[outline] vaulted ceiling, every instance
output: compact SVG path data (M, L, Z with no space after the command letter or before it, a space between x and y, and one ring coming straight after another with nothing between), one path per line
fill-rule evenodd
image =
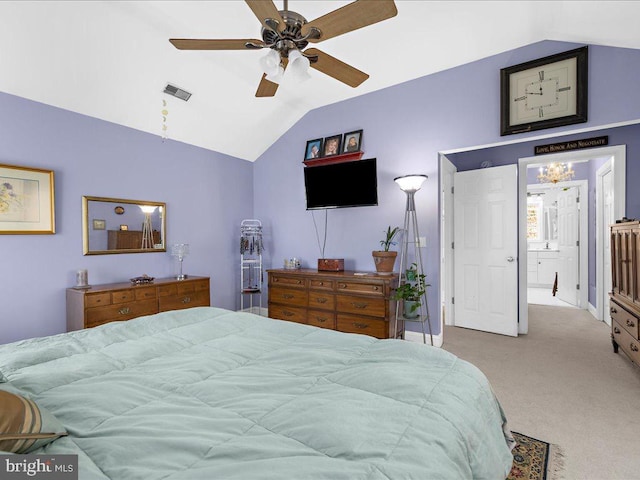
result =
M555 40L633 48L640 48L637 20L640 16L640 1L436 1L396 0L398 14L394 18L321 42L317 48L369 74L370 78L355 89L311 69L312 78L300 84L285 80L274 97L256 99L255 92L262 74L258 61L266 51L179 51L170 44L168 38L260 38L260 24L245 2L238 0L202 1L0 1L0 91L19 96L162 136L164 124L168 138L253 161L310 110L542 40ZM312 20L351 2L342 1L289 0L289 8ZM194 94L187 103L161 93L168 82ZM279 10L283 8L282 0L274 0Z

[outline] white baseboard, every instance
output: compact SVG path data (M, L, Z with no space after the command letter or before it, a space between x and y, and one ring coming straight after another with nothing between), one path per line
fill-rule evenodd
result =
M594 318L598 319L597 309L590 303L588 303L588 307L587 310L592 314Z
M423 335L422 332L407 331L405 333L405 340L416 343L424 343ZM433 335L433 346L438 347L442 347L443 343L443 338L442 333L438 335ZM430 343L430 338L427 333L426 338L427 345L431 344Z

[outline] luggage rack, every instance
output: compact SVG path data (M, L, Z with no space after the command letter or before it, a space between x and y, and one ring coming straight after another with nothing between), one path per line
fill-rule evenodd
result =
M254 314L254 296L258 295L258 314L262 313L262 285L263 279L262 254L263 250L262 229L262 225L260 221L255 219L246 219L241 222L240 235L240 253L241 257L240 268L240 309L245 310L245 297L248 296L249 310Z

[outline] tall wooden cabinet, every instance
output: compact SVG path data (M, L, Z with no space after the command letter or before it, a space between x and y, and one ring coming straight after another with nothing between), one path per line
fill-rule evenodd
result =
M404 330L403 321L399 319L395 333L392 317L395 310L395 301L390 298L393 289L397 287L398 279L397 274L382 276L372 273L364 275L349 271L337 272L325 272L309 269L268 269L268 309L270 318L285 320L351 333L359 333L381 338L395 338L402 337Z
M612 330L611 334L614 352L618 353L619 347L635 364L640 365L640 270L639 266L640 258L640 221L630 221L611 225L612 286L610 296L610 310Z

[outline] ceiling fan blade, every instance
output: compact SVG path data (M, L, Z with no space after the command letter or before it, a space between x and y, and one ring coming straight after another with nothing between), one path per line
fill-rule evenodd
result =
M321 33L320 38L309 38L309 41L316 43L388 19L397 15L397 9L393 0L357 0L307 23L302 28L302 35L308 34L312 27L319 29Z
M264 27L270 28L265 22L266 18L271 18L279 22L278 30L281 31L285 29L285 24L278 10L272 0L245 0L245 1L254 14L262 24Z
M267 74L263 74L263 75L255 95L257 97L272 97L276 94L279 84L270 81L266 79Z
M168 40L178 49L185 50L248 50L252 48L245 45L249 43L264 47L265 45L262 40L250 39L172 39Z
M278 83L272 82L266 79L267 75L266 73L263 73L262 77L255 95L257 97L272 97L275 95L279 85ZM285 70L288 64L288 58L281 58L281 64Z
M369 75L315 48L311 48L304 51L305 56L317 56L317 61L310 64L311 67L336 79L354 88L358 86L368 79Z

